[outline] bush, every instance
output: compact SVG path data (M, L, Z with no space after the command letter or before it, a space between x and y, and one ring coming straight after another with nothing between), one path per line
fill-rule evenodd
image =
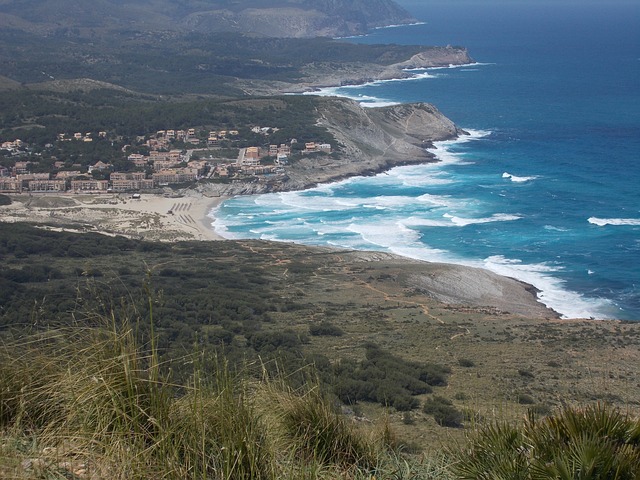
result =
M599 404L583 408L570 407L538 421L531 413L522 425L511 425L504 423L491 424L483 427L470 438L468 446L463 449L449 451L452 457L451 468L456 478L466 479L493 478L535 479L558 478L609 479L626 480L636 479L640 468L640 422L606 405Z
M462 422L464 417L463 413L456 409L450 400L439 396L435 396L426 401L423 408L424 413L432 415L435 421L441 426L456 428L462 427Z
M458 364L463 367L468 368L473 367L475 366L475 362L469 359L464 358L460 358L458 361Z
M345 333L342 329L328 322L323 322L317 325L310 325L309 330L310 335L315 336L341 336Z
M0 195L0 206L2 206L11 205L12 201L10 197L5 195Z
M280 394L279 399L275 403L278 407L279 415L286 433L292 440L298 453L304 458L325 463L333 463L346 466L352 464L357 464L368 468L374 466L375 458L373 445L351 428L346 418L336 412L328 398L316 386L311 388L303 395Z
M535 375L529 370L522 369L518 369L518 374L523 377L526 378L535 378Z
M531 395L527 394L519 394L517 398L517 402L522 405L533 405L535 402L535 400Z
M366 359L359 363L346 361L338 362L333 369L335 392L339 399L345 403L352 404L360 400L377 402L386 406L392 406L399 411L411 410L419 407L419 401L411 397L432 392L432 385L446 385L446 376L450 369L436 364L420 364L403 360L373 344L368 344L365 351Z

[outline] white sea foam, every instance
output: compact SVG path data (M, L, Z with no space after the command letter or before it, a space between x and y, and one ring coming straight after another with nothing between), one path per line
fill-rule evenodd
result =
M436 206L450 207L460 204L449 196L428 194L423 194L423 195L416 197L415 200Z
M397 105L401 102L389 100L379 98L367 95L359 95L350 98L356 99L362 107L371 108L390 106Z
M449 220L445 220L412 216L402 220L402 224L408 227L418 227L422 226L427 227L450 227L455 226Z
M417 22L406 24L395 24L386 26L374 27L373 30L389 29L392 28L407 27L414 26L425 25L428 23L424 22L420 21L421 22Z
M464 218L448 214L444 214L443 217L450 219L451 223L457 226L466 226L476 224L480 224L496 222L513 221L523 218L517 215L497 213L490 217L480 218Z
M569 230L568 228L564 227L559 227L551 225L545 225L543 228L546 230L552 231L563 232L568 232Z
M590 217L588 220L589 223L599 226L640 226L640 219L626 218L604 218Z
M440 166L454 163L459 164L467 164L469 163L464 161L464 155L460 153L451 151L453 147L477 140L490 136L492 132L487 130L482 130L466 129L467 134L465 136L464 134L454 139L442 141L433 142L433 148L426 149L431 153L437 157L440 162Z
M357 101L364 107L379 107L397 105L403 103L401 102L374 96L361 94L356 93L358 90L364 87L379 86L388 83L413 81L436 78L438 76L421 69L420 73L416 73L404 78L394 78L382 80L377 80L360 84L350 85L346 85L335 87L325 87L315 90L307 92L303 92L303 95L332 96L348 98Z
M393 177L405 187L420 187L440 185L446 185L454 183L454 181L447 173L434 170L422 169L417 172L411 170L411 167L397 167L388 172L388 175Z
M348 231L359 234L363 240L375 246L387 248L397 245L404 245L416 243L420 238L420 234L414 230L407 227L401 223L397 222L382 222L377 224L365 223L356 223L350 224L347 228Z
M530 181L534 180L538 178L537 176L523 176L525 177L516 176L507 172L502 173L502 178L510 179L512 182L521 183Z
M495 63L491 63L473 62L475 63L461 64L450 64L447 66L433 67L429 67L428 70L434 70L455 69L464 69L468 67L475 66L486 66L495 65Z
M533 285L539 290L538 299L547 306L558 312L565 318L588 318L597 315L601 318L609 318L604 314L599 316L596 312L611 310L612 303L603 299L586 298L575 292L567 290L564 281L552 274L563 269L547 263L533 264L526 264L516 259L508 259L502 256L492 256L485 259L482 266L487 269L503 276L515 278L519 280Z

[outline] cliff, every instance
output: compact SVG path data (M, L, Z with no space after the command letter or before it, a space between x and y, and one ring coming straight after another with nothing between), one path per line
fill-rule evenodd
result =
M319 98L315 116L318 125L326 128L335 137L340 150L338 155L305 157L288 166L286 180L271 184L263 183L202 184L197 188L209 195L232 195L262 193L277 191L300 190L354 176L376 174L397 166L435 161L434 156L426 150L435 141L455 138L465 133L433 106L425 103L407 104L376 108L363 108L355 101L343 98L326 97Z
M399 165L433 161L433 155L426 151L433 141L455 138L463 132L432 105L423 103L398 105L378 108L363 108L355 101L339 98L332 98L320 103L318 110L318 125L327 128L334 136L342 147L339 158L304 159L294 164L288 172L290 179L287 185L289 189L307 188L318 183L324 183L351 176L374 174Z
M412 77L414 73L407 70L470 64L475 62L465 47L443 46L418 46L419 52L413 55L407 55L407 59L387 64L378 59L366 61L348 61L339 57L332 61L312 61L299 67L300 77L290 81L270 81L259 79L236 78L236 85L247 94L256 95L275 95L285 93L293 93L312 92L324 87L336 87L348 85L359 85L375 81L408 78Z

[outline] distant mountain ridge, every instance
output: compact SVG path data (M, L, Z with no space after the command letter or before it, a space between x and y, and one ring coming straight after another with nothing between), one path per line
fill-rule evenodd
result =
M69 29L80 34L112 29L155 30L168 30L210 32L232 31L277 37L339 36L361 34L373 28L390 25L411 23L416 21L408 12L391 0L208 0L94 0L90 2L83 0L0 0L0 28L7 27L43 34L56 33Z

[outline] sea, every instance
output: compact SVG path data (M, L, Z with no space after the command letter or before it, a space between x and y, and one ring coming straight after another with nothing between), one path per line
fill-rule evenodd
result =
M437 142L432 150L440 161L423 165L398 167L375 176L353 178L304 191L236 197L224 202L211 213L213 229L226 238L250 238L388 252L420 260L453 263L484 268L535 285L540 300L566 318L640 320L640 3L611 0L498 1L435 0L431 2L404 2L419 24L378 29L366 36L345 39L352 42L466 46L476 63L457 67L413 71L411 80L383 81L352 87L324 89L320 94L351 97L368 108L409 102L431 102L469 134L453 141Z

